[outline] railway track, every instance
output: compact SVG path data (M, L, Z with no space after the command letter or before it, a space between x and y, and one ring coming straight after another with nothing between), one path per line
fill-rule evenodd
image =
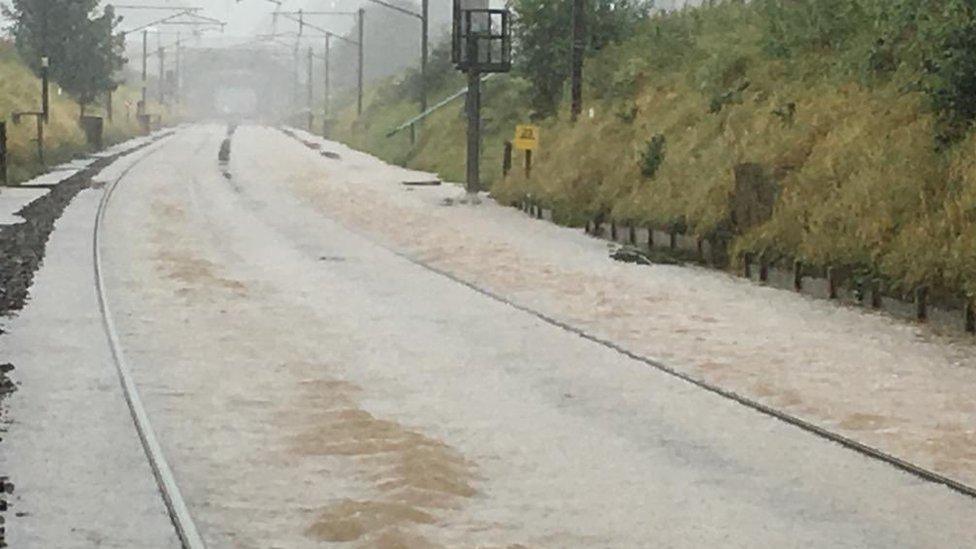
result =
M202 549L206 547L185 501L153 428L126 360L108 301L104 282L101 249L101 235L105 217L115 191L129 174L145 160L160 151L163 147L156 147L144 153L115 179L108 186L99 205L94 226L92 242L97 299L108 342L128 407L169 516L183 549Z

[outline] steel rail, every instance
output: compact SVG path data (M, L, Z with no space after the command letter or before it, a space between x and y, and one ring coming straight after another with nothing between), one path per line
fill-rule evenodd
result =
M750 398L679 371L661 362L639 354L609 340L605 339L531 308L514 302L490 290L486 289L383 243L373 237L347 225L341 224L348 230L387 250L411 263L468 288L495 301L541 320L546 323L618 353L706 391L803 430L865 456L887 464L923 480L943 486L962 495L976 499L976 488L950 478L805 420L759 402ZM304 140L296 133L289 129L281 132L308 147Z
M125 358L112 314L108 304L103 276L104 271L101 252L101 230L111 198L123 179L146 159L159 151L160 146L145 153L119 175L106 190L98 207L93 234L93 256L97 298L107 338L116 368L131 415L166 507L169 516L184 549L202 549L206 548L185 502L150 421ZM163 137L171 137L171 133Z

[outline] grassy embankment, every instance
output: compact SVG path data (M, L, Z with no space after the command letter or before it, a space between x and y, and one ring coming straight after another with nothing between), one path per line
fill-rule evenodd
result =
M894 292L926 285L939 295L971 297L976 293L976 139L970 131L947 146L937 147L940 121L920 80L914 36L902 37L904 59L880 46L876 27L856 19L839 40L813 47L797 47L788 55L770 53L770 16L756 3L730 2L644 21L627 41L607 48L587 60L587 114L572 126L565 113L539 122L544 129L532 181L517 172L506 181L499 178L502 142L510 137L515 123L528 120L524 79L507 77L488 85L485 171L495 196L505 202L530 194L556 210L563 223L579 224L603 212L618 221L681 226L700 236L731 235L731 251L765 252L772 260L800 259L809 265L842 267L863 275L883 278ZM353 113L346 111L337 137L392 161L461 180L464 157L462 103L433 116L413 148L405 134L388 140L384 132L416 112L416 105L389 83L384 91L373 92L364 120L355 125ZM833 3L857 7L861 17L869 17L871 0L837 0ZM460 88L460 78L443 78L437 97ZM761 196L769 188L765 215ZM803 21L809 14L785 14Z
M11 183L23 181L43 172L45 168L38 163L36 155L36 123L34 117L24 117L19 124L14 124L10 117L11 113L21 111L36 111L40 109L40 81L22 61L12 45L0 42L0 119L7 121L9 157L10 166L8 172ZM55 82L51 84L51 117L45 128L45 161L50 166L66 161L77 155L89 151L84 134L78 122L80 111L78 104L66 94L59 93L59 88ZM139 91L123 87L119 89L114 98L115 114L113 124L106 122L104 140L107 146L139 134L140 130L136 119L134 106L138 100ZM94 116L104 116L104 111L99 106L89 106L88 113ZM130 115L126 117L126 102L132 105Z

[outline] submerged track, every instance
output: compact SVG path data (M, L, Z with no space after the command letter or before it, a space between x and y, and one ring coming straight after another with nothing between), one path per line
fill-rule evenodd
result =
M153 428L127 364L107 298L103 275L103 268L101 252L101 230L107 210L116 189L129 174L145 160L160 151L161 147L156 147L142 155L109 184L99 205L93 232L94 273L97 297L105 331L127 404L168 513L184 549L202 549L206 547L186 504Z

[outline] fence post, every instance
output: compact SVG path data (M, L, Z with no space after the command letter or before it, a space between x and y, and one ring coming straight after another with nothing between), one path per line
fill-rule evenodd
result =
M503 166L503 177L508 177L509 173L511 172L512 164L513 146L511 141L505 141L504 145Z
M967 298L965 310L965 331L968 333L976 333L976 309L974 309L972 298Z
M612 242L616 242L617 240L618 235L617 230L617 225L615 220L611 220L610 235L610 239Z
M6 121L0 121L0 183L4 184L8 184L7 144Z
M928 288L923 286L915 289L915 297L916 319L921 322L925 322L928 317Z
M742 254L743 266L742 272L744 277L747 279L751 279L752 272L751 268L752 254L751 252L746 252Z
M838 299L838 288L837 273L835 267L831 266L827 270L828 295L829 299Z
M882 306L882 297L881 293L882 283L880 279L876 278L872 280L871 287L871 305L873 309L880 309Z
M637 245L637 226L632 223L629 227L629 241L631 245Z
M793 267L793 284L795 292L801 292L803 288L803 263L799 260L794 260Z
M768 282L769 276L769 262L765 253L760 254L760 264L759 281L764 284Z

